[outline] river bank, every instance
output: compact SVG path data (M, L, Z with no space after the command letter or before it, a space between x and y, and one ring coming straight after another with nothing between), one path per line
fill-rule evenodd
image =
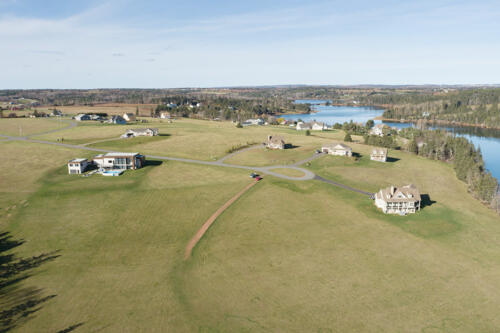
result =
M500 127L489 126L482 124L475 124L443 120L433 120L423 119L413 120L399 119L387 118L380 116L373 119L378 120L383 122L402 123L417 123L418 121L422 121L426 124L432 126L436 125L446 127L471 127L485 129L496 130L500 131Z

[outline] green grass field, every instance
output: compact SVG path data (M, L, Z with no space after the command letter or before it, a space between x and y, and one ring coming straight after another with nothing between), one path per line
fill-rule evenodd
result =
M370 147L351 143L353 151L361 155L359 160L324 155L306 167L321 176L369 191L393 184L415 183L429 198L428 205L418 214L404 217L383 215L367 197L317 181L294 182L267 176L221 215L194 250L192 258L187 262L182 259L187 242L212 213L251 181L246 170L152 160L145 168L116 177L67 175L66 161L75 157L92 157L92 152L24 142L0 141L0 170L0 229L26 241L14 251L24 257L57 251L58 257L33 270L30 277L20 282L21 286L41 288L42 294L56 296L38 305L39 309L14 332L56 332L78 324L74 332L469 332L494 332L500 330L498 311L500 307L500 218L471 197L450 166L397 151L390 151L391 163L378 163L369 160ZM283 136L298 148L278 152L279 157L267 157L275 151L251 150L232 157L231 164L255 160L258 165L270 165L275 160L290 162L303 157L300 146L314 149L324 143L342 138L342 132L319 133L308 137L288 129L259 127L239 129L228 123L181 120L172 124L162 123L154 124L166 136L117 140L124 127L85 125L64 132L65 141L85 143L108 139L93 146L202 159L220 157L232 146L265 138L270 131ZM49 140L57 140L56 133L42 137ZM273 169L286 175L296 170Z
M8 135L13 136L22 136L31 135L69 126L66 122L61 122L55 119L37 118L2 118L0 121L0 134Z

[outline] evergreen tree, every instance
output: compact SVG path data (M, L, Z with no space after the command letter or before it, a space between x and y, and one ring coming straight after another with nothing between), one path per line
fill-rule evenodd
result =
M351 142L353 141L349 132L347 132L344 138L344 141L347 142Z

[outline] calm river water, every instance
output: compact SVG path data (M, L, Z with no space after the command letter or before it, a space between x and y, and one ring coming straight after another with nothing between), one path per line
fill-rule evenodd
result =
M330 125L352 121L363 123L378 116L381 116L384 110L375 108L367 107L333 106L319 105L326 103L326 100L298 100L294 103L307 104L311 104L315 112L310 114L294 114L284 115L283 118L290 120L296 120L300 119L307 122L314 120L322 122ZM480 147L485 163L487 169L500 181L500 131L469 127L440 127L457 135L465 137L474 143L476 147ZM409 123L397 123L383 122L392 127L402 128L413 126ZM376 124L382 121L375 121Z

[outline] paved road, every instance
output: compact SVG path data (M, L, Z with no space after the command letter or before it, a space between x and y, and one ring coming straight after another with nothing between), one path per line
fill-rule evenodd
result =
M349 186L320 177L309 170L298 166L309 162L323 155L324 154L315 154L308 158L291 165L282 165L259 167L244 166L224 163L226 159L244 151L261 147L261 145L255 145L227 155L216 161L206 161L164 156L152 155L146 155L146 157L151 159L166 160L203 165L215 166L233 168L248 170L274 176L279 178L296 181L317 180L336 186L358 193L373 197L372 193L367 192L353 188ZM99 152L101 153L116 152L116 151L91 147L80 145L67 144L60 142L54 142L42 140L31 139L30 137L45 134L53 133L77 126L77 123L73 121L64 121L70 124L66 127L45 132L22 137L4 135L0 134L1 137L5 137L9 140L31 142L36 143L53 145L68 148ZM305 174L300 177L292 177L271 171L277 168L287 168L296 170Z
M358 193L369 196L371 198L373 198L373 193L368 192L353 188L353 187L332 181L321 177L317 175L315 175L314 179L342 188Z

